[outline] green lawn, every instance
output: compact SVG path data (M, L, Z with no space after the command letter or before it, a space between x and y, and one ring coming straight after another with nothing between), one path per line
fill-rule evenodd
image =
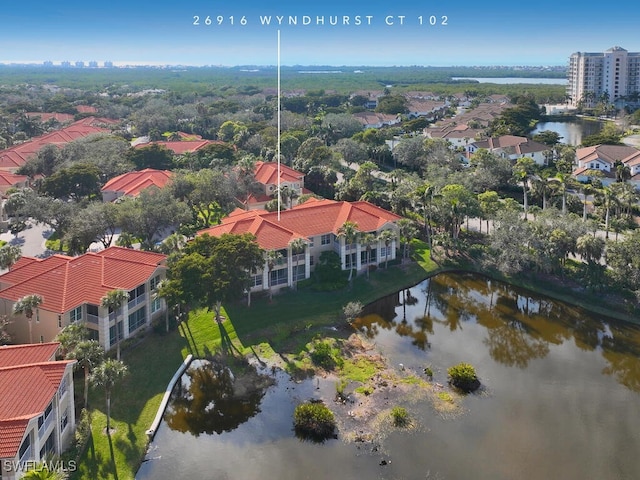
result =
M126 480L133 479L143 457L147 444L146 432L155 416L168 383L186 356L205 357L220 350L237 355L253 354L262 356L278 353L299 353L320 328L339 321L342 307L350 301L358 300L365 304L405 287L412 286L437 271L437 265L431 261L423 243L415 242L415 250L418 261L403 266L383 267L372 273L369 279L364 276L356 277L351 286L339 291L319 293L303 289L276 295L270 303L267 298L254 299L251 307L230 305L223 309L224 321L220 326L213 319L213 312L201 310L192 313L186 326L165 335L151 333L136 347L123 352L122 360L128 365L130 374L124 381L116 386L112 396L112 425L116 431L109 437L104 432L106 424L104 391L93 389L90 394L90 406L92 410L92 440L71 479L85 479L92 478Z

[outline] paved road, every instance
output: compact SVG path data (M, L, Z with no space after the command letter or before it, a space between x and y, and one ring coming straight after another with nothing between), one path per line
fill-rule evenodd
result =
M44 258L51 255L56 252L49 250L45 247L45 242L52 232L49 227L43 225L39 225L29 221L27 225L31 226L16 236L9 232L0 234L0 239L7 241L9 244L21 246L21 251L23 256L27 256L40 258ZM4 272L2 269L0 273Z

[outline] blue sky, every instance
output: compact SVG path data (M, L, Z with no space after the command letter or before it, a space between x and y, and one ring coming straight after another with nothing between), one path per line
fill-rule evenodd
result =
M96 2L69 0L27 0L3 5L0 15L0 62L85 61L112 61L116 64L249 65L275 65L278 59L277 38L280 30L280 60L283 65L565 65L570 54L576 51L600 52L617 44L633 52L640 51L640 35L637 30L640 2L624 0L615 3L615 13L599 4L564 5L569 2L541 0L527 4L494 0L386 2L351 0L334 1L174 0L113 0ZM272 25L263 25L260 18L271 15ZM276 14L285 18L281 26L274 24ZM297 25L289 25L289 16L298 21ZM429 25L431 16L435 17L436 25ZM211 18L211 25L205 25L207 16ZM329 25L337 17L339 25ZM197 15L200 25L193 25ZM324 17L324 26L317 18Z

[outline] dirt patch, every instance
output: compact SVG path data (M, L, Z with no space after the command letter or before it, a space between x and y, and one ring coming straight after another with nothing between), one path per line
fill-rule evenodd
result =
M412 415L412 411L416 413L418 408L424 408L425 401L431 402L433 414L448 418L454 417L462 413L459 394L448 386L434 382L423 372L416 372L401 366L391 366L375 345L358 333L354 333L345 339L327 337L317 341L330 342L340 353L341 365L329 371L316 367L310 367L311 363L305 358L297 358L306 366L305 373L330 384L336 384L335 390L324 389L320 395L321 399L334 413L338 427L338 434L344 441L373 443L372 448L379 448L379 443L390 431L400 428L409 429L424 428L416 422L417 415ZM392 409L399 406L405 408L409 415L408 425L404 427L395 427L393 423ZM271 368L290 368L290 360L283 356L275 356L269 360Z

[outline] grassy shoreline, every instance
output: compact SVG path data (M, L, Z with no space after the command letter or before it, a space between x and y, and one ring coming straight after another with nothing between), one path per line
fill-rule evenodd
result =
M150 332L145 340L130 350L124 352L123 359L129 367L130 375L114 389L112 400L112 421L115 431L109 438L104 432L106 422L104 392L92 390L89 397L92 414L92 438L78 465L78 470L70 475L70 479L98 478L124 480L133 480L144 458L148 442L146 432L155 416L169 381L186 356L205 357L221 349L244 355L264 356L285 351L301 351L319 330L341 321L341 309L347 302L357 300L365 304L414 285L439 273L451 272L480 274L573 305L606 317L638 324L639 320L622 312L616 312L595 304L584 294L547 288L526 278L510 278L482 271L469 265L439 265L432 260L424 243L416 243L415 256L417 261L403 265L379 269L367 279L364 275L356 277L351 286L336 292L317 293L306 289L275 296L271 302L265 297L253 300L252 306L230 305L222 312L226 319L220 326L213 321L213 313L205 311L192 312L186 327L161 335Z

